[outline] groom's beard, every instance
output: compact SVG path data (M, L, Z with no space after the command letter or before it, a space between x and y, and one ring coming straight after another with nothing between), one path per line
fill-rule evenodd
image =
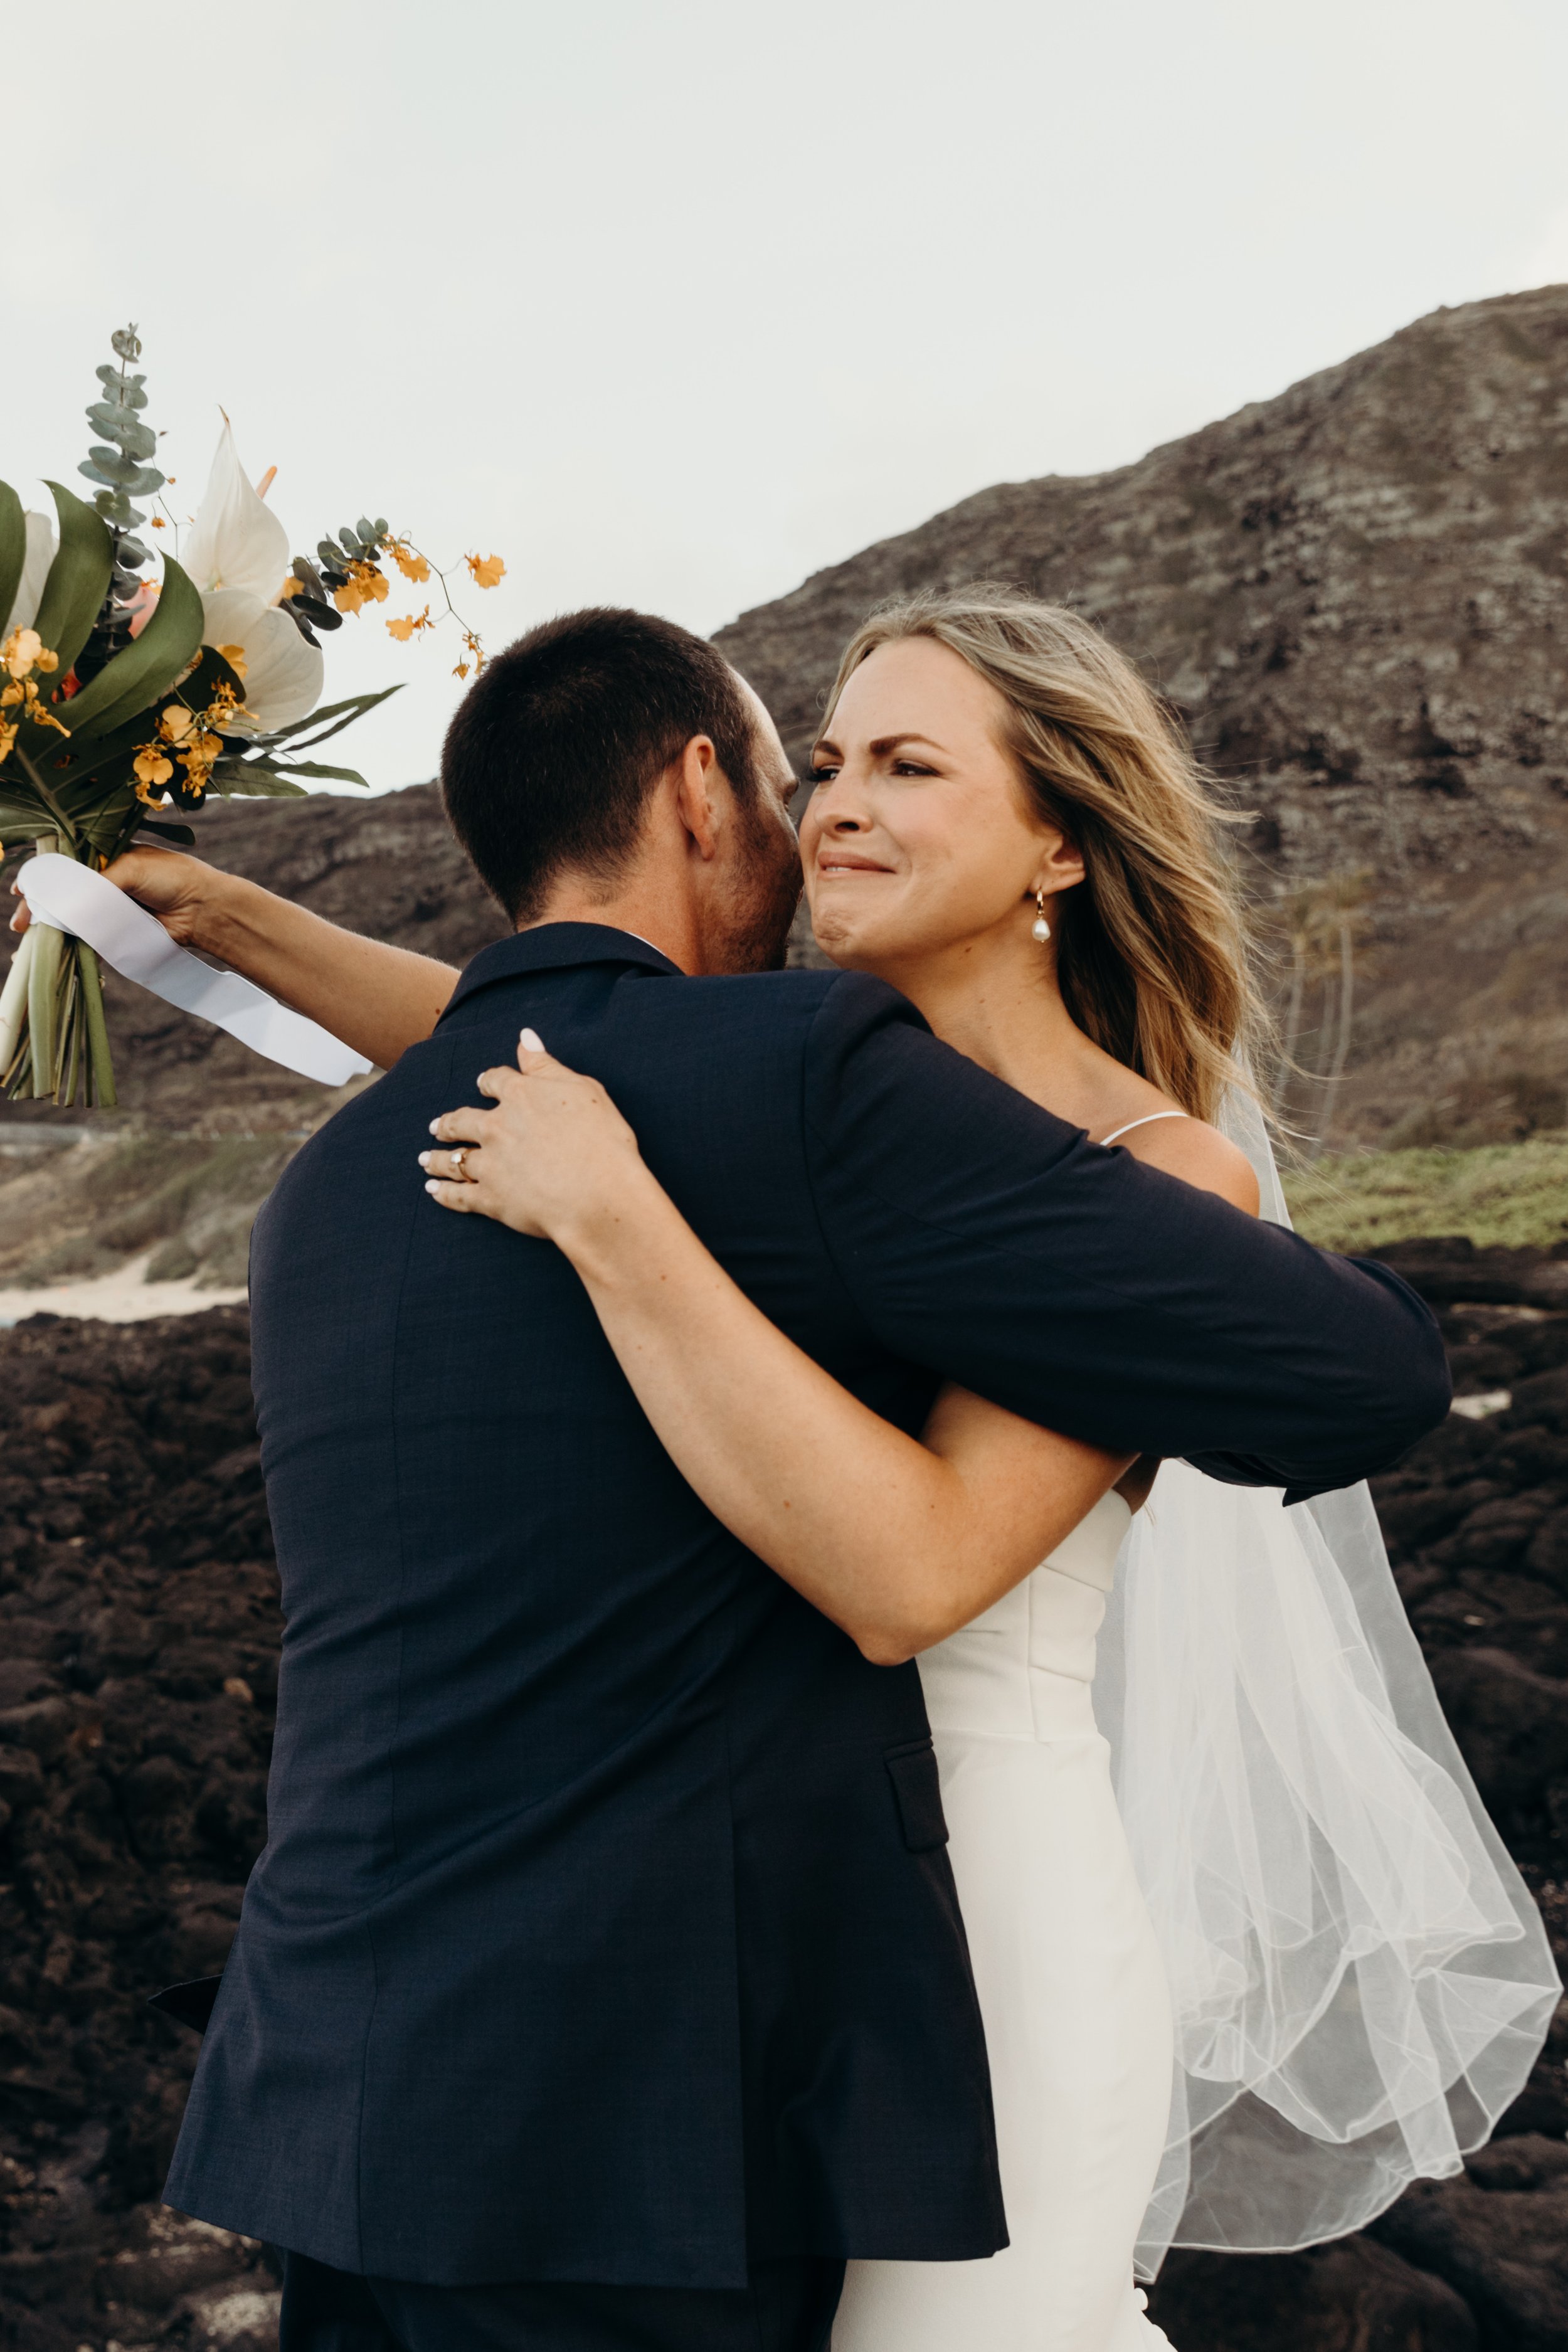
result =
M786 820L773 821L755 812L747 813L746 849L731 902L718 918L709 957L710 970L737 974L784 969L789 938L804 884L798 852Z

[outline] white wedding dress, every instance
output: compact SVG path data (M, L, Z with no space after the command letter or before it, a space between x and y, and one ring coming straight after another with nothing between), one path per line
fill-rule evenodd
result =
M1526 2081L1555 2011L1560 1987L1542 1921L1468 1775L1403 1607L1365 1486L1289 1506L1279 1492L1218 1484L1184 1462L1168 1461L1138 1517L1110 1495L1021 1587L920 1660L990 2058L1009 2248L985 2263L849 2263L832 2352L1154 2352L1168 2340L1148 2317L1134 2276L1153 2277L1169 2246L1288 2252L1355 2231L1419 2178L1453 2178ZM1266 1219L1289 1223L1267 1136L1249 1097L1237 1090L1221 1122L1254 1162Z
M1091 1700L1096 1640L1131 1516L1125 1502L1108 1495L1039 1569L987 1612L919 1660L941 1774L953 1867L992 2062L998 2147L1011 2244L990 2261L953 2263L851 2261L832 2340L833 2352L1153 2352L1169 2339L1145 2315L1132 2253L1164 2148L1173 2076L1171 2004L1154 1931L1134 1871L1112 1789L1109 1747L1096 1727Z

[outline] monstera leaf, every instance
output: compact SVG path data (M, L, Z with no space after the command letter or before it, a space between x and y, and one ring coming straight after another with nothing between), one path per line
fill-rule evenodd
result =
M163 583L151 619L142 634L105 666L73 699L65 710L74 745L84 745L107 734L147 708L176 683L201 646L203 628L203 602L179 562L165 559Z

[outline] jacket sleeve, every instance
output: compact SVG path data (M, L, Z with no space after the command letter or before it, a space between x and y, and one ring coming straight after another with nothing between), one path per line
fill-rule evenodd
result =
M1115 1150L1105 1150L937 1040L905 999L864 975L845 974L824 996L803 1060L803 1124L814 1194L826 1244L861 1314L884 1346L1039 1423L1110 1448L1185 1458L1232 1483L1286 1486L1292 1500L1350 1484L1389 1465L1446 1415L1452 1394L1440 1335L1427 1307L1388 1268L1332 1255Z

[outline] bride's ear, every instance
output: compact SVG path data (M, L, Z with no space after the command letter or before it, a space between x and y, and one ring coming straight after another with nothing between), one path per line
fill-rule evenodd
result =
M1042 856L1028 886L1028 895L1032 897L1040 891L1048 897L1081 883L1085 879L1086 866L1081 849L1068 835L1051 827L1042 835Z

